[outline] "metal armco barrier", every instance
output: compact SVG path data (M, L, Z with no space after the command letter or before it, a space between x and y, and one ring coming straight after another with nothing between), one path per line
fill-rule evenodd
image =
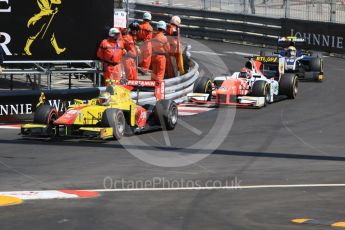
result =
M281 20L272 18L257 16L212 11L188 9L169 7L136 3L131 16L134 18L141 19L144 12L148 11L152 13L153 20L157 21L161 20L169 22L172 15L178 15L182 18L181 33L185 35L200 37L204 38L204 37L222 40L222 39L244 42L249 42L258 44L275 45L278 37L281 33Z
M192 92L194 84L199 75L198 68L199 70L199 66L195 61L193 65L193 66L187 74L177 77L165 80L166 85L165 92L165 98L168 99L181 99L181 97L183 97L188 93ZM144 104L151 104L153 103L157 100L154 96L154 92L140 92L139 95L139 104L143 105ZM132 99L136 100L137 98L137 94L136 92L132 92Z
M341 54L345 53L344 45L345 29L345 25L341 24L289 19L283 18L274 18L242 14L231 13L194 9L190 9L156 5L136 3L131 11L131 18L141 19L144 12L148 11L152 13L153 23L162 20L169 22L172 15L177 15L181 17L182 21L181 30L181 34L191 36L221 40L225 40L261 45L276 46L278 36L297 36L305 38L306 42L306 48L318 51L325 51L330 53Z

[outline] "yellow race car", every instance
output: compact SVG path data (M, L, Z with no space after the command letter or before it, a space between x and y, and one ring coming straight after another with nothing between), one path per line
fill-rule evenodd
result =
M161 128L167 130L171 130L175 128L178 118L178 111L176 103L172 100L158 100L155 105L146 105L140 106L131 99L131 91L124 86L119 85L108 86L105 91L101 92L99 97L92 99L87 102L80 100L74 100L74 104L70 105L63 115L59 116L57 109L41 101L34 115L34 120L32 124L26 124L21 126L21 134L25 136L49 136L53 137L60 136L81 136L93 138L107 139L114 138L118 140L124 136L149 130Z

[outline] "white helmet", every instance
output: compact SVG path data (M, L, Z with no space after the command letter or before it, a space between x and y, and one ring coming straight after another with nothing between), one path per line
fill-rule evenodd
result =
M147 20L151 21L152 17L150 13L149 12L145 12L143 16L143 20Z
M170 24L175 24L173 25L179 26L181 24L181 20L179 16L173 16L170 21Z
M159 21L157 24L157 29L167 30L166 29L166 23L163 21Z
M109 31L109 37L116 37L117 34L117 37L120 33L120 30L116 28L111 28Z

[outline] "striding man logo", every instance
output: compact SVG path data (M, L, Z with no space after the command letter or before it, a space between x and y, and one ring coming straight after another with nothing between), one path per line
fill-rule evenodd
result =
M38 102L37 106L36 104L36 108L37 108L42 105L45 104L46 98L44 92L41 92Z
M52 30L48 30L55 16L58 12L58 5L61 5L61 0L37 0L38 7L40 8L40 12L36 14L29 19L27 23L27 28L30 29L31 34L27 40L24 49L25 54L31 56L32 54L30 50L31 45L38 39L42 40L46 36L50 36L50 42L56 53L56 54L60 55L61 53L65 52L66 48L60 48L57 42L54 32Z

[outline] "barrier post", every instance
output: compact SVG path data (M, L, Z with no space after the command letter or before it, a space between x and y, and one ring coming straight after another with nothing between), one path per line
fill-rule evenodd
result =
M331 7L330 18L330 22L335 23L336 21L336 0L331 0Z
M206 7L206 0L203 0L202 3L203 3L202 8L204 10L208 9Z
M290 18L290 0L283 0L285 7L285 18Z

